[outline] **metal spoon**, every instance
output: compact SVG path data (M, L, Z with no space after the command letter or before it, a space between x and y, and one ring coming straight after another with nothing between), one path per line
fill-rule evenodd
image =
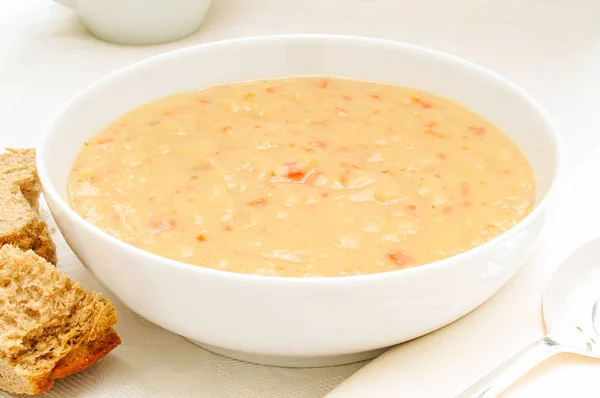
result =
M553 276L544 294L543 309L547 335L525 348L462 393L456 398L486 397L495 397L532 368L549 357L558 353L568 352L596 358L600 358L600 238L584 245L571 255Z

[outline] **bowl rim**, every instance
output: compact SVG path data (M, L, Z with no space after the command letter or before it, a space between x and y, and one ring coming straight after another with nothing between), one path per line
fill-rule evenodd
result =
M38 172L45 196L49 196L73 222L86 229L97 239L103 240L145 260L199 275L217 278L228 278L242 282L251 281L269 284L318 285L322 284L346 286L375 282L396 277L407 277L433 271L460 261L502 243L510 233L517 233L534 220L544 209L555 189L562 167L562 140L557 127L550 114L529 94L519 86L501 75L473 62L445 52L406 42L365 36L338 34L269 34L228 39L199 44L168 51L148 57L112 71L83 88L68 99L54 114L44 129L36 154ZM298 277L279 277L240 273L190 264L158 255L133 246L112 236L79 215L58 192L51 180L46 169L44 159L50 156L47 150L47 143L51 141L56 124L74 103L85 97L91 91L109 82L118 75L164 59L176 58L183 54L201 51L205 48L258 43L269 41L303 40L342 41L400 48L458 64L462 67L470 69L509 88L528 103L544 122L547 128L548 137L552 143L555 161L553 170L553 176L546 194L528 215L510 229L482 244L457 255L421 265L397 270L372 274L341 276L323 276L306 278Z

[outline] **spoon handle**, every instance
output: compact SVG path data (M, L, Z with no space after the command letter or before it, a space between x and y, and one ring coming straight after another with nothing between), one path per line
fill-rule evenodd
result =
M496 397L509 386L535 366L547 358L559 352L560 352L559 345L550 338L546 336L525 348L515 355L460 394L456 398L487 398Z

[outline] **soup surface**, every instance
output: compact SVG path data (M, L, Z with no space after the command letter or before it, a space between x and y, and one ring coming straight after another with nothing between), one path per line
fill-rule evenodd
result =
M414 89L336 78L299 77L222 85L196 92L179 94L148 103L125 114L86 142L73 165L68 184L69 202L78 213L108 233L139 248L183 262L235 272L288 277L340 276L379 273L424 264L464 252L504 232L526 216L534 205L535 185L532 169L516 145L495 126L457 103Z

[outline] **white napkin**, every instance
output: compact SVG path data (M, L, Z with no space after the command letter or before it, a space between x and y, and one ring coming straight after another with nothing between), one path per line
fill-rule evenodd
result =
M42 216L55 231L53 238L57 245L60 269L89 289L101 292L112 301L118 311L119 319L116 328L123 343L98 363L82 372L58 381L44 397L67 398L114 398L119 397L136 398L140 397L183 398L192 397L239 398L243 397L270 398L300 398L322 397L349 376L364 365L363 363L328 368L298 369L270 367L241 362L214 354L189 342L183 338L165 330L145 320L128 309L98 284L73 253L55 227L46 207L42 204ZM0 392L0 397L12 397L8 394Z
M544 288L556 269L569 254L584 243L600 235L600 148L594 148L573 167L563 174L550 207L546 227L534 252L514 278L495 296L472 313L447 327L423 337L395 347L366 366L329 394L327 398L428 397L453 397L530 343L544 335L541 305ZM600 397L600 360L562 354L545 362L529 373L502 395L513 397Z

